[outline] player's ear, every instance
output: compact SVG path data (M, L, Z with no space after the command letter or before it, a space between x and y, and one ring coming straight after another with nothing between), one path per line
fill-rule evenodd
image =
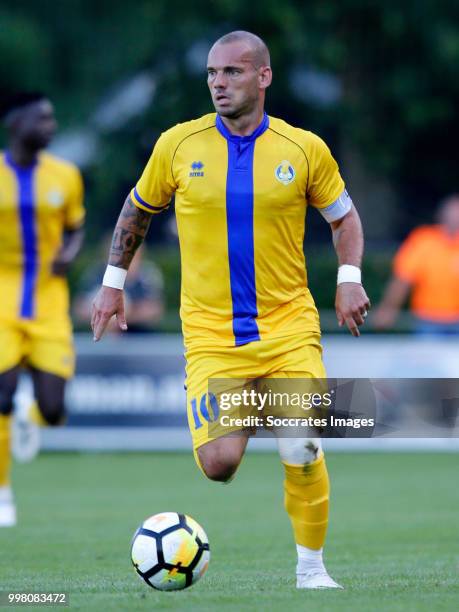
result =
M266 89L271 84L272 80L272 71L270 67L268 66L262 66L259 70L258 79L259 83L259 87L262 89Z

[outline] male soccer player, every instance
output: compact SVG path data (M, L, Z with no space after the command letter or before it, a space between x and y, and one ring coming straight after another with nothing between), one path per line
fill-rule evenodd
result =
M126 200L115 229L107 271L93 306L92 327L97 341L114 313L121 328L126 329L122 287L129 263L148 230L151 215L166 209L174 193L182 262L181 313L187 360L187 412L196 458L203 472L212 480L227 481L234 475L244 453L249 433L244 429L239 436L225 436L223 427L211 433L206 423L212 421L208 383L210 379L326 378L321 358L319 317L307 285L303 244L306 205L317 207L331 226L339 263L336 309L339 325L346 324L353 335L357 337L370 303L361 284L360 266L363 247L361 223L328 148L320 138L264 113L265 92L272 78L268 48L258 36L238 30L220 38L209 51L207 71L209 88L216 112L169 129L158 140L143 175ZM319 439L278 437L278 445L285 472L285 504L292 523L298 553L297 588L340 588L323 567L322 553L328 518L329 481Z
M7 149L0 154L0 347L0 526L10 526L16 524L16 512L10 485L10 424L13 407L13 399L22 365L27 365L32 378L37 405L35 419L49 425L58 425L63 419L65 382L73 374L74 362L71 324L68 313L68 290L65 276L69 266L79 251L82 241L82 226L84 217L82 180L76 166L42 151L48 144L56 131L56 123L53 107L46 95L36 92L23 92L14 95L4 102L2 114L8 137Z

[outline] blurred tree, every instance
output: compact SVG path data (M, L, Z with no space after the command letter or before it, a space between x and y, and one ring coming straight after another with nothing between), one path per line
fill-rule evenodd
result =
M216 37L234 28L252 29L266 39L271 49L275 80L268 97L268 112L323 135L340 159L368 223L389 239L392 231L382 224L392 204L397 238L417 223L430 219L433 203L446 192L457 190L456 149L459 127L454 114L459 102L459 81L456 75L459 58L459 4L453 0L406 0L402 3L384 0L300 1L251 0L197 0L188 4L175 0L138 0L128 5L124 0L65 0L57 4L54 0L25 0L0 10L1 88L38 87L50 92L57 106L62 127L92 125L91 118L102 100L109 98L115 85L145 69L156 77L158 91L148 111L121 128L101 135L98 162L87 169L90 233L96 236L104 225L111 224L128 189L139 174L159 133L173 124L212 110L205 83L205 52Z
M19 14L0 7L0 83L3 89L9 88L14 89L23 87L26 82L28 88L39 89L42 83L49 83L51 79L51 38L49 33L42 27L40 23L24 15Z

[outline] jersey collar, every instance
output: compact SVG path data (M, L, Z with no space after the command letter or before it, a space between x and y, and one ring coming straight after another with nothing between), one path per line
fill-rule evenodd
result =
M38 161L38 155L35 156L30 165L26 166L20 166L16 164L12 158L12 157L9 150L5 150L4 154L5 158L5 160L10 167L16 171L21 171L34 169L33 168L37 165Z
M232 134L225 125L222 120L219 114L217 114L216 122L216 126L218 130L227 140L238 143L247 143L253 141L264 133L268 129L269 125L269 119L268 115L264 112L262 121L252 134L245 136L241 136Z

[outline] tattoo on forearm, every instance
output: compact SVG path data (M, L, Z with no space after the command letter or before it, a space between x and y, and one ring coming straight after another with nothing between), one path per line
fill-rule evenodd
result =
M128 196L119 217L114 233L111 246L109 260L109 264L115 266L128 269L131 262L137 250L142 243L150 226L152 215L136 207Z
M360 266L363 252L363 234L361 225L359 220L352 217L345 217L342 222L333 230L333 242L338 258L339 264L348 263L353 265Z

